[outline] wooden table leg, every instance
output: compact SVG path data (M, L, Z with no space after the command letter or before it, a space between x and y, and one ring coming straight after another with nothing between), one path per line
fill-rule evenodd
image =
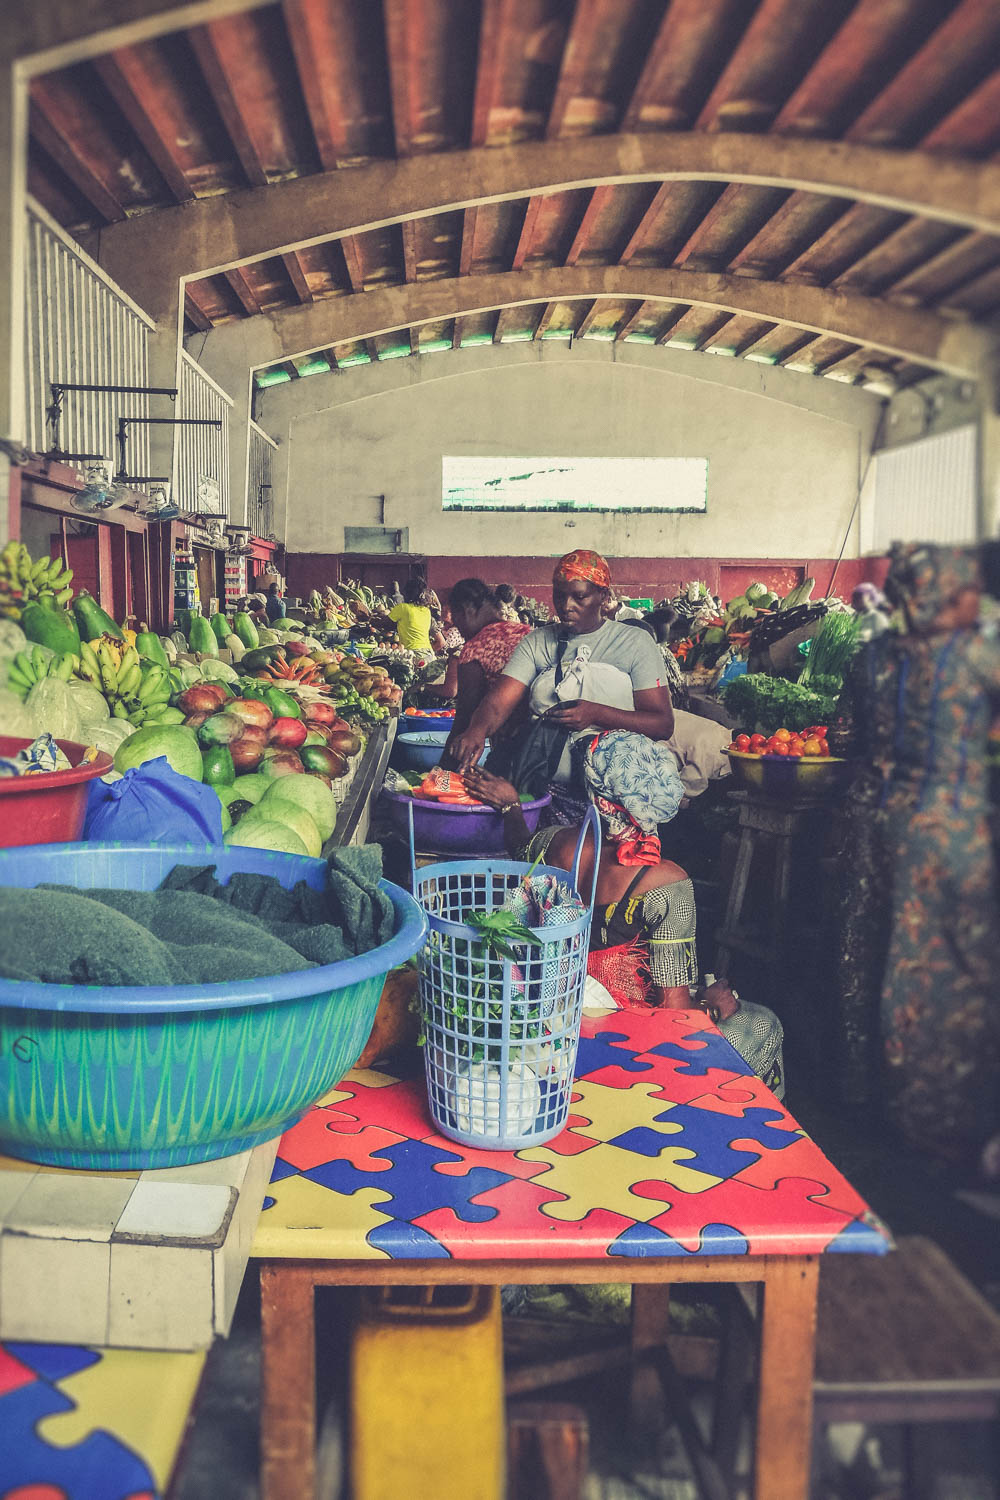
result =
M314 1285L309 1267L292 1263L261 1265L261 1500L314 1500L316 1479L316 1423Z
M633 1361L630 1376L629 1430L631 1442L651 1449L666 1425L664 1393L656 1363L642 1359L647 1350L667 1347L670 1321L670 1283L639 1283L632 1286L631 1317L631 1349Z
M812 1415L812 1394L818 1277L818 1257L766 1257L763 1263L763 1307L760 1332L759 1387L754 1462L755 1500L803 1500L808 1495Z

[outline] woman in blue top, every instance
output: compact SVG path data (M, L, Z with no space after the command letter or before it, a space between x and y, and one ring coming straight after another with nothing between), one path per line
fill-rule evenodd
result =
M451 735L444 762L462 770L475 766L487 740L527 703L532 715L522 730L493 749L487 768L535 797L551 791L555 814L568 823L577 822L591 799L610 820L610 835L619 846L621 863L654 863L660 860L656 826L674 817L683 795L676 759L661 741L673 731L673 712L658 647L645 632L603 618L602 610L612 590L608 562L592 551L575 551L560 559L553 576L553 603L558 622L531 631L516 648L500 678L490 689L464 731Z

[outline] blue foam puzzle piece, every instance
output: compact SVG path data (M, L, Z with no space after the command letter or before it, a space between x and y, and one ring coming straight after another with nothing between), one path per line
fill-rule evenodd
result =
M745 1255L749 1253L748 1241L738 1230L729 1225L710 1224L702 1228L698 1250L689 1250L670 1235L648 1224L637 1224L625 1231L609 1246L608 1254L633 1258L656 1257L688 1257L708 1254L725 1255Z
M4 1346L8 1352L42 1378L54 1382L76 1373L96 1363L100 1356L91 1349L73 1345L40 1344L5 1341Z
M661 1055L685 1064L679 1071L698 1076L704 1075L714 1068L725 1070L743 1075L752 1075L753 1071L749 1065L721 1035L714 1031L691 1032L685 1040L704 1044L696 1049L671 1043L663 1043L648 1049L648 1056Z
M593 1037L581 1036L578 1048L576 1064L576 1078L583 1079L608 1067L617 1067L627 1072L641 1073L651 1071L651 1064L637 1060L635 1053L627 1044L624 1048L613 1044L620 1042L629 1042L625 1033L602 1032Z
M377 1226L367 1234L366 1240L372 1247L383 1251L395 1259L414 1258L418 1259L441 1258L452 1258L447 1248L423 1228L399 1219L395 1219Z
M43 1379L7 1392L0 1403L0 1472L5 1493L40 1490L46 1486L63 1489L67 1500L125 1500L138 1495L159 1494L154 1478L145 1463L118 1439L106 1431L93 1431L79 1443L64 1447L51 1445L38 1436L37 1425L42 1419L73 1409L73 1401Z
M462 1157L421 1141L406 1140L372 1153L372 1159L388 1160L393 1170L375 1173L361 1171L345 1160L319 1164L300 1175L338 1192L351 1194L368 1185L390 1194L390 1200L378 1203L378 1211L399 1220L411 1221L435 1210L449 1208L464 1222L486 1222L496 1217L497 1209L471 1202L474 1197L506 1182L510 1175L483 1167L473 1167L463 1175L450 1175L434 1170L441 1163L461 1163Z
M693 1157L685 1159L684 1166L724 1180L733 1177L745 1167L757 1160L764 1150L779 1150L794 1143L799 1137L794 1130L773 1128L770 1122L787 1118L769 1108L752 1107L745 1110L736 1122L732 1116L689 1105L676 1105L655 1118L682 1129L662 1132L648 1127L637 1127L614 1139L611 1144L647 1157L657 1157L666 1147L679 1147L694 1153ZM732 1145L733 1139L759 1142L762 1152L756 1152Z

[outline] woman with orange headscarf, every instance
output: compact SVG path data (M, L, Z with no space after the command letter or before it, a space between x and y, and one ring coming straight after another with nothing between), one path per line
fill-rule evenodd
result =
M527 702L532 716L523 729L493 749L488 768L535 797L551 791L554 811L566 822L576 822L591 799L606 817L622 863L654 863L660 858L655 826L674 817L683 795L675 756L662 744L673 732L673 712L658 647L646 633L603 618L602 611L612 588L608 563L596 552L580 550L565 555L555 567L552 589L556 622L531 631L520 643L465 730L450 737L443 764L462 770L475 766L486 743Z

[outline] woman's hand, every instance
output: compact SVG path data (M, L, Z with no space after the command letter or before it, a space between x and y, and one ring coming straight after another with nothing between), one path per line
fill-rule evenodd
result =
M449 758L460 773L464 773L475 767L485 747L485 735L471 726L448 742Z
M740 1008L739 996L727 980L722 979L705 988L703 992L703 1000L713 1017L721 1021L730 1019Z
M476 765L464 774L463 779L469 791L485 804L497 810L513 804L520 805L518 792L512 784L487 772Z
M561 702L546 710L543 716L544 720L571 731L579 731L591 728L598 729L603 727L604 705L581 699Z

